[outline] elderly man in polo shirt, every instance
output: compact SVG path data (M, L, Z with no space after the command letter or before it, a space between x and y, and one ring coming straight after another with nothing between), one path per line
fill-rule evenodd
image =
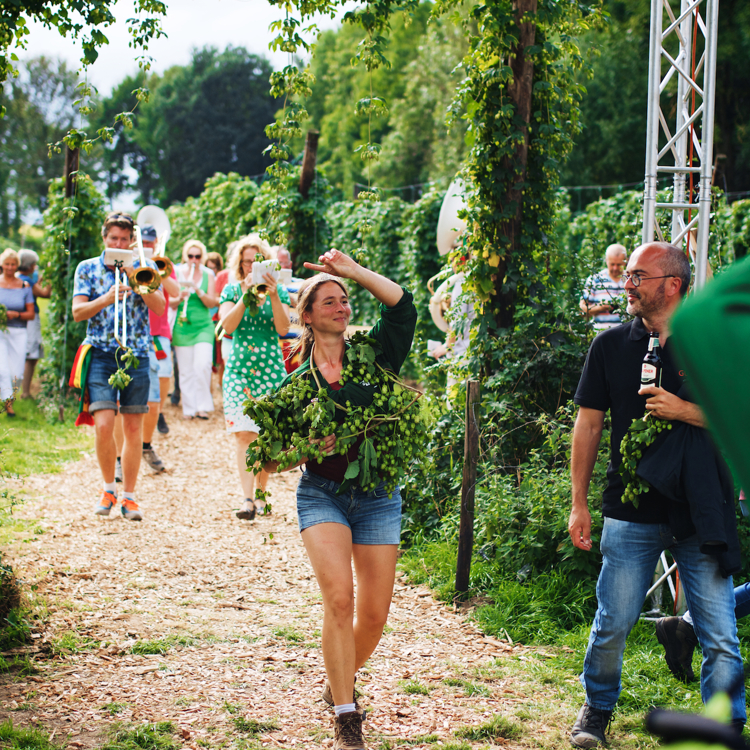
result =
M605 734L620 692L621 671L626 638L637 621L661 551L669 548L677 562L704 656L701 674L701 692L704 702L721 690L730 693L733 723L741 731L746 719L742 665L736 628L732 579L714 556L703 553L694 524L685 524L688 505L675 509L674 502L652 488L640 498L639 506L622 502L623 482L618 472L621 440L634 419L641 418L646 409L658 417L704 428L704 417L698 406L676 395L685 396L684 372L675 365L669 340L669 321L689 286L691 270L688 260L680 250L665 243L653 243L638 248L629 260L626 274L627 310L635 320L599 333L591 345L575 397L579 410L573 434L571 465L573 496L568 528L573 544L584 551L592 549L588 489L603 429L605 413L610 410L612 423L608 483L602 500L604 523L600 547L604 559L597 585L597 609L580 678L587 695L571 733L572 745L589 749L605 743ZM641 363L647 350L650 331L659 331L663 366L661 387L640 387ZM682 515L681 530L676 529L677 513Z
M165 311L166 301L160 289L142 296L131 291L129 286L120 284L120 299L127 302L127 344L139 360L138 367L127 370L132 379L127 386L119 391L109 384L109 379L122 364L114 336L115 268L105 265L106 249L100 256L80 262L75 273L72 310L74 321L88 321L84 343L91 345L91 362L86 383L90 398L89 411L94 418L96 452L104 484L101 497L95 513L107 516L116 503L115 467L117 451L114 435L115 416L119 410L123 419L124 445L122 460L124 491L121 510L124 519L142 520L142 513L135 499L135 489L142 453L142 431L143 415L148 412L149 376L149 354L152 344L149 326L148 310L160 315ZM133 244L134 224L132 217L121 213L112 213L105 220L102 231L105 248L126 250ZM129 278L135 271L134 265L122 269Z
M624 284L623 272L627 258L626 248L620 244L613 244L607 247L605 254L606 268L588 278L584 285L583 296L579 303L581 311L589 318L593 318L594 328L598 331L603 330L620 324L621 320L616 311L618 302L625 289Z

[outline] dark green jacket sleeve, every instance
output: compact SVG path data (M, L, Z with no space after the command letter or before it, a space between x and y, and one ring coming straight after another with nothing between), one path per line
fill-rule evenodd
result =
M674 316L671 325L673 341L678 360L685 369L690 390L705 413L711 432L735 471L746 491L750 488L750 388L748 375L750 371L750 258L737 262L727 271L689 299Z
M402 287L403 295L397 304L390 308L380 303L380 318L369 334L381 344L384 352L378 358L379 364L392 370L398 374L412 346L417 319L417 312L413 302L413 296L410 291Z

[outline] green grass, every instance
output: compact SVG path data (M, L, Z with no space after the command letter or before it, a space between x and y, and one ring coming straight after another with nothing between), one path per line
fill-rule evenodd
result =
M467 680L456 678L448 678L443 680L443 683L449 686L462 688L465 695L470 697L472 696L479 695L485 697L491 697L491 691L484 685Z
M172 722L165 721L154 723L146 723L137 725L129 724L115 724L110 731L109 740L103 745L102 750L178 750L182 743L175 738L176 729Z
M540 747L552 749L567 743L567 732L584 700L584 694L579 680L595 607L592 591L595 583L573 586L555 572L531 578L521 585L517 580L489 579L487 562L474 560L472 564L472 592L484 594L491 601L477 608L471 615L484 633L498 637L509 634L516 643L539 647L526 652L523 659L513 655L476 666L468 680L462 672L442 681L447 685L483 694L487 681L505 679L519 694L534 695L534 705L522 716L515 717L519 725L536 721L556 728L538 739ZM617 742L618 750L633 750L654 745L655 740L643 728L643 718L652 706L699 713L702 709L699 683L686 685L672 677L665 663L663 649L657 642L653 622L639 621L628 639L622 673L622 690L610 734ZM450 602L455 572L455 551L447 544L437 543L410 550L400 561L412 582L428 584L445 601ZM750 621L750 616L738 624L743 662L750 663ZM699 675L701 655L697 648L693 660L694 671ZM482 741L483 737L473 734L460 739Z
M266 721L260 721L253 719L246 719L243 717L235 717L231 720L236 730L245 735L255 738L265 733L277 730L279 729L278 723L274 720Z
M474 741L498 739L517 740L524 734L524 730L522 726L516 722L500 715L497 715L488 721L476 727L462 727L455 731L455 735L460 738Z
M99 642L85 636L81 636L77 633L73 631L66 631L52 641L52 650L55 655L74 654L98 648Z
M411 746L409 745L431 744L439 741L439 736L434 734L429 735L420 735L410 738L399 738L397 742L398 745L404 745Z
M177 646L183 646L185 647L194 645L200 640L194 636L187 636L169 635L160 639L148 640L138 640L130 649L131 653L138 655L165 655L171 649Z
M128 704L126 703L111 702L102 706L102 710L106 710L110 715L114 716L128 708Z
M412 679L399 681L399 686L406 694L413 695L429 695L430 688L416 680Z
M281 626L277 627L273 627L271 631L274 637L281 639L291 643L303 643L306 639L305 634L289 626Z
M12 673L24 676L36 674L39 671L33 661L27 655L16 655L11 658L5 658L0 655L0 673Z
M83 427L79 428L73 426L77 415L72 409L65 409L65 423L56 422L50 423L33 400L19 400L13 403L17 416L11 420L6 414L0 415L0 461L5 472L25 476L37 473L58 473L67 462L78 460L82 451L93 451L94 443L93 431Z
M9 720L0 724L0 747L4 750L56 750L57 746L50 742L48 738L49 734L47 731L33 728L15 728L11 720Z

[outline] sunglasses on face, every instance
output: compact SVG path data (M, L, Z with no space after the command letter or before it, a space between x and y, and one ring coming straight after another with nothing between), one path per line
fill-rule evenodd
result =
M128 215L115 213L107 216L107 222L112 222L117 221L129 224L132 226L134 223L132 218Z
M193 259L198 260L202 257L201 256L199 253L198 255L188 254L188 259Z

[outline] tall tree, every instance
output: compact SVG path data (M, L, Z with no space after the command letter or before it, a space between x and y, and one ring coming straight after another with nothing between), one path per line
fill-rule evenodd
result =
M582 41L584 47L599 52L592 62L591 75L582 80L588 91L581 104L582 132L562 176L565 185L595 185L638 182L644 178L645 160L650 2L646 0L604 0L610 19L604 28L586 34ZM747 62L750 45L750 5L742 0L722 0L719 9L716 88L714 154L723 154L725 159L720 160L716 185L730 191L750 191L750 141L747 137L747 123L750 119L750 67ZM584 194L584 203L600 197L597 190ZM677 10L680 4L673 0L672 7Z
M141 103L130 120L116 120L117 114L132 109L136 102L134 92L143 88L157 85L159 78L140 72L134 76L128 76L114 88L110 96L97 103L89 119L90 131L112 126L112 138L110 142L98 141L92 152L92 156L100 182L106 185L106 196L111 200L123 192L133 190L137 191L143 204L150 204L158 187L158 178L148 156L136 140L132 125L147 104Z
M65 62L41 56L28 61L22 66L18 77L5 82L0 100L6 111L5 117L0 120L0 232L6 234L19 229L24 214L30 211L42 212L46 209L49 179L62 175L64 156L60 154L48 155L48 144L60 139L73 124L75 113L73 106L76 92L77 74L69 69Z
M318 161L330 181L350 195L354 183L366 183L365 164L355 149L368 141L368 117L355 112L355 105L360 98L371 96L370 79L364 66L352 65L362 31L354 24L344 24L340 29L323 32L320 36L310 68L315 77L311 95L305 102L312 126L320 130ZM423 2L410 16L398 15L392 19L387 46L389 65L374 69L372 76L372 84L376 95L384 99L388 107L405 98L411 70L409 66L415 59L425 38L431 5ZM390 116L372 118L369 140L378 144L392 128ZM380 172L381 187L394 187L402 184L395 172L393 181L390 173ZM419 105L412 100L411 106Z
M149 99L138 106L132 117L132 129L120 123L115 128L114 142L106 145L101 165L108 178L110 194L115 195L127 189L137 189L144 204L156 200L168 204L200 195L207 179L217 172L249 176L261 174L269 162L262 154L269 142L264 133L265 126L273 117L276 105L268 90L268 80L273 68L265 58L249 53L246 49L232 46L221 52L211 46L194 51L189 65L171 67L161 76L126 78L98 108L94 127L110 122L115 112L134 106L136 96L133 92L145 83L151 91Z
M216 172L234 172L244 176L259 175L270 162L262 153L269 143L264 131L266 124L272 120L277 106L268 91L268 82L273 66L265 59L238 47L229 47L221 53L214 48L195 50L190 65L170 68L158 82L134 129L134 140L142 148L159 180L157 195L161 201L169 203L200 194L207 179Z

